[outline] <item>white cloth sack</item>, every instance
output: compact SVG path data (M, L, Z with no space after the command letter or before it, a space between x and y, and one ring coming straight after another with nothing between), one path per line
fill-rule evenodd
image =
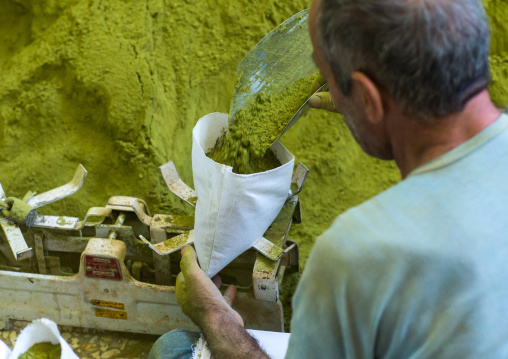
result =
M80 359L73 351L69 345L61 335L56 324L52 321L43 317L34 321L22 330L15 343L12 353L6 358L13 359L17 359L20 355L24 353L35 344L42 342L50 342L53 344L60 344L61 348L61 359Z
M11 351L9 347L4 342L0 340L0 359L9 359L9 358L11 355Z
M194 243L201 267L208 276L212 277L261 238L280 211L288 196L294 164L294 156L281 144L277 141L271 148L282 165L269 171L246 175L232 173L232 167L220 164L207 157L206 153L213 148L217 140L228 128L228 114L212 113L200 119L193 130L192 165L194 182L197 198L194 231Z

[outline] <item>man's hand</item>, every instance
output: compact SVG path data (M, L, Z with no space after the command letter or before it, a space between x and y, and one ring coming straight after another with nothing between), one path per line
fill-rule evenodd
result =
M243 321L240 315L230 307L236 294L236 287L232 285L228 287L223 296L219 290L221 279L216 275L211 281L198 265L194 249L190 246L187 246L182 249L182 258L180 264L181 271L178 276L176 282L176 299L185 314L196 324L202 328L209 322L214 320L213 316L226 316L243 327Z
M326 110L332 112L339 113L339 112L336 107L331 96L330 92L319 92L310 97L309 102L308 102L310 107L320 109Z
M243 327L244 323L240 315L230 307L236 294L236 288L233 284L227 288L223 296L218 289L221 283L220 277L208 278L198 265L195 252L192 247L188 246L182 249L182 257L180 265L181 271L176 280L176 298L184 313L192 319L201 329L213 357L226 359L231 358L270 359L259 346L256 340L250 336Z

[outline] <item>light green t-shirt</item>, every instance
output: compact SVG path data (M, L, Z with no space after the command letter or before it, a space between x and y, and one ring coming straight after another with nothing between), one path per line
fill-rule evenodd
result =
M317 239L293 299L292 333L286 358L508 358L508 115L502 115L500 119L472 139L442 156L418 168L403 181L372 199L338 217L330 228Z

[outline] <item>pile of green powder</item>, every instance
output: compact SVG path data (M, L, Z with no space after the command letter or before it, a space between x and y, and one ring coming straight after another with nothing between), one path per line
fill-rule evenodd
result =
M28 349L25 353L22 354L17 358L22 359L60 359L61 355L61 346L58 344L53 344L49 342L42 342L34 345Z
M262 90L243 106L238 111L232 119L232 124L227 132L217 140L216 145L207 155L218 163L225 164L233 167L233 172L241 174L249 174L266 171L277 167L281 164L269 147L278 137L293 116L318 87L320 76L317 74L299 79L292 85L277 94L273 94Z

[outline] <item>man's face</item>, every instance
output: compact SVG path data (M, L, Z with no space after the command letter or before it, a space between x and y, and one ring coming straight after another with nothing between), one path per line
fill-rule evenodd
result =
M372 156L384 159L390 159L387 151L391 152L386 146L386 139L380 137L378 131L374 130L366 117L366 114L363 107L358 105L359 101L355 101L354 94L350 96L345 96L338 87L330 67L322 55L318 38L317 21L321 0L314 0L311 6L309 16L309 28L311 40L313 48L313 55L315 63L328 84L331 95L338 111L343 115L345 122L355 139L365 152Z

